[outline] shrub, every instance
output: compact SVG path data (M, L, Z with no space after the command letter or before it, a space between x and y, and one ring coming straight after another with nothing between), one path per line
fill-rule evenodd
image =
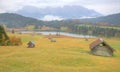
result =
M0 25L0 46L5 46L12 45L16 45L17 46L22 44L21 38L14 36L9 38L3 26Z
M10 41L11 45L13 45L17 46L22 44L22 41L20 37L12 36L11 38L10 36Z

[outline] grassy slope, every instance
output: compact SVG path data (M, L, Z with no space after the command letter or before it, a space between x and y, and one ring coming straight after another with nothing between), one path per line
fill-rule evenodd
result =
M114 53L114 57L109 57L95 56L90 54L89 49L89 44L96 39L89 39L89 41L85 41L84 39L70 38L56 38L57 42L55 43L51 43L48 39L43 36L22 35L18 35L23 39L23 43L24 42L22 46L10 46L4 47L6 46L0 46L0 72L120 72L120 40L118 39L105 39L110 45L116 49L116 52ZM35 40L36 46L35 48L27 48L27 47L26 43L30 40Z

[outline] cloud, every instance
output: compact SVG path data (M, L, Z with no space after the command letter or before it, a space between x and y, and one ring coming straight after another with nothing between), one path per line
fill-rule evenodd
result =
M47 15L43 17L42 20L46 21L59 20L63 20L63 18L56 16L51 15Z
M120 12L120 0L86 0L88 1L84 0L0 0L0 13L9 12L17 11L18 10L24 7L25 6L36 6L34 7L44 8L49 6L51 7L55 7L62 6L60 7L67 5L80 5L88 8L91 9L95 10L101 13L106 15L109 14L116 13Z
M105 15L117 13L120 13L120 0L87 0L89 1L83 0L76 0L72 3L70 4L72 5L76 4L77 5L81 5L87 8L92 9L96 11Z
M105 15L113 14L116 13L120 13L120 6L118 5L116 5L112 4L114 5L110 4L104 5L105 4L101 5L103 4L99 5L93 5L95 6L91 5L86 6L87 8L96 10L96 11Z
M68 3L73 1L75 0L0 0L0 13L5 12L9 12L18 10L24 7L25 6L35 6L40 8L44 8L49 6L54 7L62 6L70 4Z
M23 4L22 6L21 1L16 1L18 0L14 1L16 0L0 0L0 12L4 12L15 11L21 8L22 8Z
M95 17L83 16L84 17L80 17L80 19L91 18L95 18Z

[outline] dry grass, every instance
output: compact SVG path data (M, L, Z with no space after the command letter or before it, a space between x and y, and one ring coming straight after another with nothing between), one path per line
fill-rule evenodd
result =
M116 52L115 52L113 57L109 57L95 56L89 53L89 44L96 39L89 39L89 41L85 41L85 39L75 38L66 37L56 38L57 42L51 43L49 39L41 35L26 35L24 34L20 35L16 34L17 36L22 38L23 42L23 45L19 46L0 46L0 72L120 72L120 40L118 39L105 39L110 45L116 49ZM30 40L34 40L36 44L36 47L34 48L27 48L27 42ZM10 35L12 36L11 33Z

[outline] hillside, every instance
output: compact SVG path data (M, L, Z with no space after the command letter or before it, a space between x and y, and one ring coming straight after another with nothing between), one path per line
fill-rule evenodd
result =
M119 25L120 23L120 13L106 16L96 18L82 19L72 19L59 21L55 20L57 21L46 21L38 20L34 18L26 17L18 14L12 13L4 13L0 14L0 24L3 24L9 27L24 27L29 24L34 24L36 27L45 25L48 26L58 28L61 26L63 26L67 27L72 26L73 28L73 25L78 24L80 24L86 22L90 22L92 25L92 23L101 22L105 22L109 24L115 24Z
M120 40L118 39L111 38L109 39L103 39L111 46L115 49L114 55L115 56L111 57L95 56L90 53L89 44L95 40L97 39L89 39L86 42L84 38L69 38L65 37L61 38L55 38L57 42L54 43L50 42L50 40L44 36L42 35L35 35L23 34L21 35L17 34L15 35L21 38L22 38L23 44L20 46L0 46L0 72L120 72ZM34 48L27 48L27 42L30 40L34 40L35 42L36 47ZM12 36L16 36L14 35L10 34L8 35Z
M8 26L9 27L23 27L27 25L28 24L33 24L40 25L41 21L33 18L27 17L13 13L3 13L1 14L0 15L0 24L3 24Z
M114 14L106 16L105 16L94 18L87 19L83 19L80 21L84 21L87 22L85 21L94 23L97 22L103 22L111 24L119 24L120 26L120 13L116 13L118 14Z

